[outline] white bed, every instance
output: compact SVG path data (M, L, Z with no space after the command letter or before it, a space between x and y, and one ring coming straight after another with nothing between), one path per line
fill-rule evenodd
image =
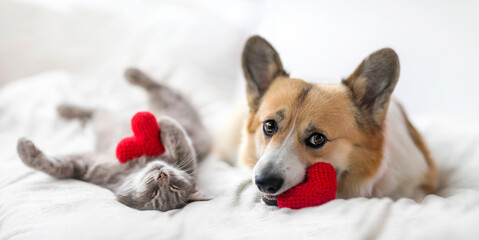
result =
M0 33L12 32L14 38L0 40L2 63L10 59L0 70L1 81L7 82L0 89L0 239L276 239L479 239L479 117L458 115L453 117L435 112L428 114L413 114L413 120L423 134L440 168L440 190L437 195L427 196L421 204L405 198L395 202L389 199L365 199L335 200L319 207L294 210L269 207L262 203L248 173L219 161L214 154L204 163L200 171L199 188L214 197L212 201L192 203L180 210L166 212L133 210L117 202L110 191L76 180L56 180L44 174L25 167L16 155L16 140L23 135L29 137L42 149L51 154L61 154L93 150L94 136L90 125L81 126L80 122L63 120L55 114L55 106L64 101L90 106L105 107L126 117L146 107L146 96L142 91L128 85L122 78L122 70L129 65L138 66L187 94L199 108L207 126L214 131L217 124L225 119L242 94L239 59L242 44L249 34L256 31L255 22L260 20L262 10L274 4L268 1L223 3L211 0L204 5L192 1L172 2L145 1L141 7L128 1L118 1L116 7L107 7L97 2L63 1L3 1L0 6L1 13L9 13L12 21L22 19L15 26L0 22ZM411 107L415 113L427 106L427 101ZM21 45L23 49L12 51L9 46ZM238 9L251 15L237 15ZM124 9L133 9L134 14Z

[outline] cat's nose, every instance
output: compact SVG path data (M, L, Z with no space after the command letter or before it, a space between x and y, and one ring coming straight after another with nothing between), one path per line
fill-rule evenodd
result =
M167 174L166 174L163 172L161 172L158 177L157 179L159 180L164 179L166 179L168 177Z
M282 185L283 185L284 181L280 175L274 175L270 174L266 175L260 174L255 176L255 183L260 191L264 193L271 194L278 192Z

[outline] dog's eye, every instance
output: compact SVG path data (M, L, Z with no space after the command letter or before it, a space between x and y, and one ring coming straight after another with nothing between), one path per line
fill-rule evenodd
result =
M268 120L263 123L263 130L265 134L265 135L270 136L274 135L277 131L277 125L275 121L273 120Z
M323 134L319 133L314 133L307 139L306 140L306 144L310 147L315 148L319 148L323 146L327 141L327 139Z

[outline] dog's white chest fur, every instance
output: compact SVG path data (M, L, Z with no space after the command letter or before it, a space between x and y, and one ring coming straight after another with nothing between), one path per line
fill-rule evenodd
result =
M367 190L369 197L383 197L387 196L396 199L402 197L409 197L417 200L422 198L424 194L419 187L428 169L427 163L425 157L414 142L410 134L407 126L407 122L402 112L398 103L392 98L387 114L385 126L385 139L383 157L380 170L369 185Z

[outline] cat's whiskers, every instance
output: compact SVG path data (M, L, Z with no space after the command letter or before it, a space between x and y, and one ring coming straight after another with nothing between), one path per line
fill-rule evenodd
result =
M147 185L154 181L154 180L155 179L150 177L146 182Z
M181 163L181 165L185 165L191 163L191 161L194 161L192 160L197 159L197 157L200 153L199 152L194 155L194 156L192 155L188 158L183 159ZM184 159L188 159L187 161Z
M194 165L188 169L187 169L183 171L187 171L187 172L192 170L193 168L193 171L189 174L196 175L197 172L204 167L204 164L200 164L198 165Z
M192 160L194 159L191 159L183 161L180 165L177 166L178 169L183 170L183 168L187 166L194 161Z
M198 152L195 156L192 156L187 159L188 160L184 159L183 159L181 163L178 166L178 167L180 170L184 170L183 168L187 166L194 161L199 154Z
M195 176L199 170L204 166L202 165L198 166L193 166L187 169L182 170L186 172L193 176Z

